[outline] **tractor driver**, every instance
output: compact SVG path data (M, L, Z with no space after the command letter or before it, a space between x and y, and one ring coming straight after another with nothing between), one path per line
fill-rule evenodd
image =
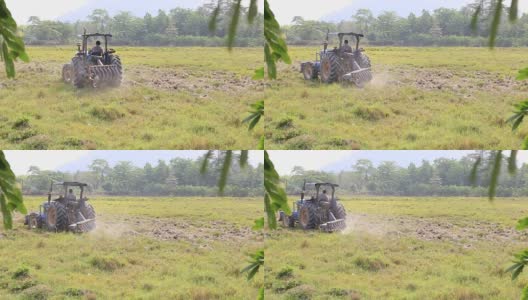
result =
M69 189L68 195L67 193L65 200L66 198L66 200L75 201L76 199L76 198L75 194L74 194L72 189Z
M350 41L346 40L345 39L344 44L342 48L342 51L345 53L352 53L353 51L352 52L352 48L349 44L349 42Z
M328 202L329 200L328 196L327 195L327 191L325 190L323 190L321 195L319 197L319 201L323 201Z
M103 48L101 47L101 43L100 41L96 41L96 46L91 49L90 54L90 55L97 56L102 56L103 54Z

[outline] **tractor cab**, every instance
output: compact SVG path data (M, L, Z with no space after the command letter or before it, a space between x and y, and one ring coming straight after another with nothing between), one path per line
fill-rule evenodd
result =
M87 58L88 61L96 65L108 65L111 63L110 59L110 55L117 52L113 49L108 47L109 40L113 36L110 34L100 34L102 33L87 34L86 30L82 36L82 43L77 43L78 51L78 56ZM103 45L95 45L101 39L103 40ZM102 49L97 53L94 50L98 48ZM90 47L88 43L93 43L94 47Z
M79 233L88 232L95 229L95 219L96 217L94 208L89 204L87 204L88 199L85 195L85 190L88 185L86 183L74 182L57 182L53 181L50 185L47 200L39 208L39 212L33 212L26 216L25 223L30 229L43 229L54 232L63 231L69 231Z
M339 46L338 50L341 52L348 53L359 52L364 51L363 49L359 48L360 41L364 36L363 34L359 34L351 32L347 33L337 33L337 34L339 41ZM346 45L344 43L346 37L350 37L355 38L356 43L355 44L355 49L350 49L353 51L347 51L345 48Z
M323 191L326 191L329 201L335 200L335 190L339 185L331 183L304 183L303 191L301 194L301 201L307 196L309 197L309 200L319 201L322 197Z
M88 185L86 183L74 182L51 182L48 197L48 202L52 201L52 200L52 196L56 196L57 198L53 200L60 202L64 205L68 205L68 203L79 206L84 204L88 199L85 195L85 189ZM55 189L59 188L59 192L54 193L54 187Z

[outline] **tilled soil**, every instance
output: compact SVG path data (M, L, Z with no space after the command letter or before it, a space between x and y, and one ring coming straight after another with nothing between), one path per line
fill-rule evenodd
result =
M120 237L133 236L143 236L160 240L169 241L185 241L200 244L205 244L209 241L220 241L228 243L240 244L245 241L258 239L258 233L254 231L249 227L245 227L227 222L223 221L215 221L207 222L181 219L161 218L155 218L135 216L104 216L98 216L97 223L97 228L92 234Z
M524 81L519 81L512 77L490 72L482 71L477 71L473 72L467 71L452 71L448 69L430 69L407 67L396 67L379 66L374 71L374 77L373 84L375 85L379 82L394 86L412 86L423 90L440 91L448 91L468 97L472 97L475 92L491 92L495 93L510 92L513 90L528 90L528 82Z
M125 84L134 85L142 85L157 89L172 91L183 91L192 93L194 95L207 98L211 92L223 92L236 94L247 91L264 91L265 85L264 81L253 80L249 77L226 71L212 71L212 72L188 70L185 68L161 69L143 66L135 66L126 70L126 79Z
M401 238L402 237L410 237L428 241L449 241L463 246L469 248L475 243L483 241L500 244L509 243L507 244L528 242L528 232L524 231L518 231L511 227L506 227L500 224L482 221L471 221L463 222L465 225L456 224L451 221L447 220L427 218L421 218L406 216L389 216L358 214L347 215L347 228L344 234L350 234L361 232L387 237Z
M465 98L471 98L477 93L482 92L495 94L510 93L513 91L524 92L528 91L528 81L519 81L513 76L507 76L503 74L485 71L451 70L447 68L420 68L409 66L372 65L373 80L366 86L373 88L400 87L413 87L422 90L451 92ZM289 71L294 73L298 80L303 80L301 75L296 64L289 67Z
M263 92L266 86L265 80L254 80L250 77L227 71L214 71L194 70L187 67L159 68L135 65L131 66L123 65L124 71L122 85L124 87L140 87L142 86L172 92L187 92L195 96L203 98L208 98L211 92L221 92L233 94L238 94L246 92ZM62 82L61 76L62 64L50 62L30 62L17 65L17 79L1 83L0 88L7 87L13 87L27 83L27 79L32 77L37 76L42 84L48 85L51 84L50 79L54 82Z

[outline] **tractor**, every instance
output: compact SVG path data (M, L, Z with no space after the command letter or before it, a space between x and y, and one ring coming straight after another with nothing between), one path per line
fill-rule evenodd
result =
M68 231L79 233L83 233L91 231L96 228L95 219L96 218L94 209L91 205L86 203L88 200L84 194L87 184L78 182L51 182L47 201L40 205L39 212L33 212L25 217L25 224L30 229L42 229L53 232ZM58 194L56 199L52 199L55 187L62 187L62 191ZM80 190L78 200L73 193L73 189Z
M346 211L344 207L338 200L335 194L336 189L339 185L331 183L308 183L304 182L303 189L300 200L296 201L293 206L292 215L287 215L282 211L279 212L279 221L285 227L294 228L298 223L304 230L317 229L326 232L334 232L346 229ZM330 190L330 195L327 194Z
M336 82L350 82L361 88L367 83L372 80L371 65L370 59L363 53L364 49L359 47L361 38L365 35L351 32L347 33L331 33L327 31L325 42L323 44L323 50L317 53L315 61L301 63L300 71L303 75L305 80L319 80L328 84ZM339 46L331 50L327 49L330 35L336 35L339 40ZM348 45L348 41L344 38L349 36L355 38L355 49Z
M82 36L82 43L77 43L77 52L70 63L63 66L62 73L62 78L65 83L71 84L77 88L83 88L89 86L96 88L104 86L112 86L116 87L121 84L123 73L122 64L118 55L115 55L116 51L112 48L108 49L108 40L113 36L110 34L103 34L97 33L91 34L87 34L85 30ZM92 38L104 38L104 48L98 45L99 53L94 52L95 48L88 50L88 41Z

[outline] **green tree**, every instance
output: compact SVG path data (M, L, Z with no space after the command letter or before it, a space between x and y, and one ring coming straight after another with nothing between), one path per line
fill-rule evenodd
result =
M24 206L22 194L17 184L15 176L7 160L6 160L4 152L0 149L0 209L2 213L4 229L12 229L12 213L16 211L24 214L28 212Z
M100 32L104 32L108 29L108 25L110 22L110 16L107 10L103 9L95 9L88 17L88 18L95 26L96 31Z
M109 164L106 160L102 159L96 159L90 164L89 169L90 170L94 173L96 180L94 188L97 190L105 181L106 177L108 174L110 170L110 168Z
M5 71L9 79L12 78L16 75L14 62L19 58L24 62L28 62L29 58L25 51L24 43L22 39L18 34L18 28L16 23L6 5L4 0L0 0L0 61L3 61L5 66Z

